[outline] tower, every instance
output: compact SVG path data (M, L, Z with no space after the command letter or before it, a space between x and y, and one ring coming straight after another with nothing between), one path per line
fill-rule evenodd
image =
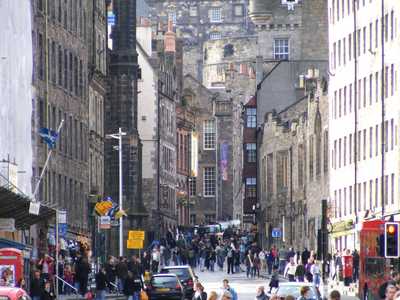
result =
M107 99L105 107L105 130L106 134L117 133L120 126L126 134L122 139L122 146L123 206L128 215L124 222L124 241L129 229L144 227L143 222L146 215L141 196L141 144L137 127L137 82L140 73L137 61L136 40L136 1L114 0L113 5L116 22L112 32L113 40L113 49L110 54L110 58ZM115 202L118 202L119 189L118 174L119 164L118 151L114 151L114 141L108 140L105 146L105 192L107 196L111 196ZM117 253L117 244L118 234L110 234L110 247L111 253Z

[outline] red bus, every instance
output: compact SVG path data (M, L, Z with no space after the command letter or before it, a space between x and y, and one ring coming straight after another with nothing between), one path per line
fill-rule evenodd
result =
M381 256L383 250L384 220L370 220L362 222L362 227L360 233L360 259L359 292L360 299L366 299L366 293L369 299L380 299L378 292L381 285L390 279L390 259Z

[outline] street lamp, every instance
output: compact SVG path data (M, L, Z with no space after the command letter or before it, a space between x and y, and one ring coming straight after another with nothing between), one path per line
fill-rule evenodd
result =
M123 200L122 189L123 185L122 176L122 137L126 135L126 132L121 132L123 131L120 127L118 133L105 135L107 139L118 139L119 143L118 147L119 155L119 210L121 210L122 212L123 206ZM123 255L123 218L122 215L119 221L119 256L122 257Z

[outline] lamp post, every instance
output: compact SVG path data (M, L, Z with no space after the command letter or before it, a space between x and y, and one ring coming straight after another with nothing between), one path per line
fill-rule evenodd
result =
M106 138L109 138L118 139L119 143L118 148L117 146L119 153L119 210L123 210L123 196L122 189L123 185L122 166L122 137L126 135L126 132L121 132L123 131L120 127L118 133L106 135ZM122 215L119 221L119 256L123 256L123 218Z

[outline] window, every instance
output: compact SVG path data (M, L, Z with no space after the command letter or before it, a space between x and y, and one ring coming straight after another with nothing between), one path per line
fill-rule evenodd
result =
M340 67L341 63L341 40L339 40L337 45L338 47L338 53L337 51L338 55L338 64Z
M339 89L339 108L338 106L339 114L339 118L341 117L342 111L342 89Z
M377 177L375 180L375 207L378 207L378 198L379 192L378 194L379 186L379 181Z
M231 44L228 44L224 45L224 57L228 57L233 55L234 53L234 46Z
M366 53L366 28L364 25L363 30L363 53Z
M340 137L338 145L338 167L341 168L342 160L342 140Z
M215 32L211 32L210 35L210 39L212 40L221 39L222 36L220 32L214 31Z
M347 212L347 190L345 187L343 190L343 215L346 216Z
M247 123L246 121L247 127L248 128L256 128L256 108L247 108L246 111L246 115Z
M352 201L353 197L353 187L351 186L349 186L349 214L352 214L352 209L353 205Z
M68 53L66 49L64 49L64 88L67 89L68 89Z
M351 61L352 55L352 36L350 33L348 36L348 53L349 61Z
M329 147L328 132L326 129L324 132L324 173L327 173L328 171L328 151Z
M357 56L360 56L361 54L361 29L357 30Z
M175 11L173 11L169 13L169 20L171 20L174 25L177 23L177 16Z
M395 95L394 94L394 75L395 77L394 70L394 64L391 64L391 76L390 80L391 84L390 82L391 90L391 96Z
M391 119L391 138L390 145L390 149L393 150L394 146L394 119Z
M203 175L204 193L204 197L211 197L215 196L216 183L215 180L216 179L215 172L215 168L213 167L205 167L204 170Z
M389 66L385 67L385 71L384 84L385 94L385 98L389 97L388 96L389 91L388 87L389 85L388 86L389 67L387 67Z
M347 106L346 100L347 96L347 87L344 87L343 92L343 113L344 117L346 114L346 110L347 110L346 106Z
M197 192L196 191L196 177L190 177L189 180L189 196L196 196Z
M61 86L62 86L62 74L63 64L62 60L63 54L61 47L62 46L58 46L58 85Z
M196 17L198 15L198 11L197 6L190 6L189 16L190 15L192 17Z
M373 180L370 180L369 185L369 207L367 208L372 209L373 201Z
M215 124L214 120L208 120L204 121L204 129L203 142L203 146L205 150L211 150L215 148Z
M388 34L389 30L388 29L389 25L389 21L388 19L389 17L387 13L385 16L384 26L385 30L385 42L388 42L388 38L389 38Z
M336 169L336 162L337 146L337 142L335 139L334 144L334 145L332 161L333 168Z
M353 91L352 88L352 84L350 84L349 87L349 111L351 114L352 110L352 95Z
M256 198L257 194L256 187L256 178L246 178L246 198Z
M380 101L379 100L379 74L377 71L375 74L375 94L376 102Z
M390 25L391 29L391 40L395 39L394 38L394 21L395 23L394 18L394 12L392 9L391 14L391 27Z
M346 166L347 154L347 137L344 137L343 144L343 165Z
M39 57L39 79L43 80L44 78L44 51L43 36L40 32L38 35L38 39Z
M338 192L338 217L340 218L342 215L342 192L341 188Z
M357 210L359 213L361 210L361 200L362 188L362 184L360 183L358 183L358 189Z
M362 130L358 131L357 140L358 138L357 145L357 153L358 151L357 160L360 161L361 159L361 131Z
M366 208L366 201L367 191L366 182L364 182L363 185L363 209L365 212Z
M288 60L289 58L289 40L287 39L275 39L274 42L274 59L279 60Z
M367 159L366 158L366 129L364 129L363 132L363 160Z
M334 215L335 213L335 218L337 218L338 214L337 215L338 210L337 199L337 192L335 189L334 194L334 198L335 206L334 204L335 208L335 212Z
M384 124L384 131L385 137L384 135L385 147L385 152L388 152L388 140L389 136L388 131L389 130L388 125L388 121L385 121Z
M373 76L374 75L370 74L369 79L369 105L372 105L372 98L373 96L372 97L373 91L372 92L373 85Z
M335 70L336 66L336 59L337 53L336 55L337 50L336 47L336 43L337 42L333 43L333 52L334 50L333 57L333 67Z
M369 132L369 157L372 158L373 150L373 127L370 127Z
M346 40L347 39L343 38L343 63L345 66L346 62Z
M379 150L379 127L380 126L376 125L375 130L375 154L377 157Z
M334 117L336 120L337 116L337 91L335 91L334 94L334 101L333 106L334 104L334 110L333 108L334 112Z
M375 48L378 48L379 34L379 19L376 19L375 24Z
M395 181L394 174L391 174L391 204L394 204L394 195L395 185Z
M314 176L314 141L314 136L312 135L310 135L309 148L309 175L311 180L313 180Z
M300 188L303 187L304 182L303 178L303 174L304 164L303 166L304 160L304 148L303 144L300 144L298 147L298 155L297 159L298 163L298 185Z
M387 175L385 175L385 183L384 181L385 186L384 197L386 206L388 203L388 192L389 176Z
M215 7L213 8L211 8L209 12L210 21L213 22L221 22L222 20L221 12L221 8Z
M239 17L243 16L243 5L235 5L234 8L234 14L235 16L239 16Z
M373 24L372 21L369 25L369 50L373 51L372 50L373 36Z
M257 151L256 150L256 144L254 143L248 143L246 144L247 162L252 163L256 162Z

